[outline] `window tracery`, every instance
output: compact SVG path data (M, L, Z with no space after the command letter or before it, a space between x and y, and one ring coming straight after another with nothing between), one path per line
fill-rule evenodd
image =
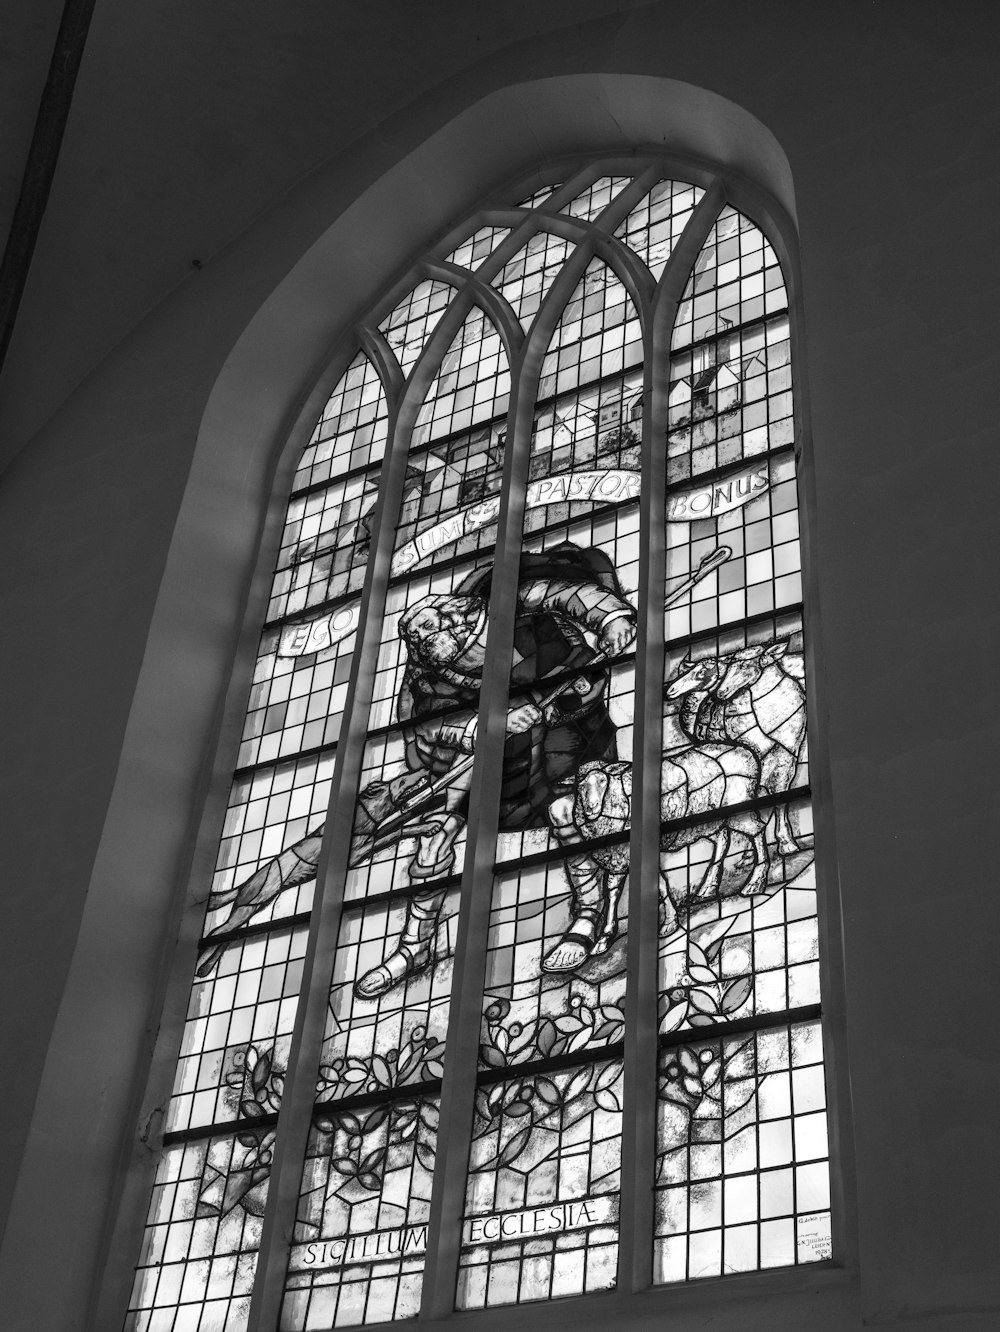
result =
M829 1258L829 1198L812 829L805 736L805 675L788 298L780 264L764 230L726 201L724 181L671 179L659 162L636 160L628 171L588 166L513 206L490 208L364 327L295 473L214 880L128 1326L137 1332L246 1325L265 1215L292 1232L279 1326L289 1331L409 1318L428 1306L425 1264L463 1310L615 1287L621 1209L652 1189L655 1202L643 1236L654 1285ZM623 1157L626 1067L656 1067L656 1139ZM301 1179L294 1218L269 1193L276 1165ZM644 1011L633 982L637 961L657 974L657 1011ZM323 1010L297 1011L322 966Z

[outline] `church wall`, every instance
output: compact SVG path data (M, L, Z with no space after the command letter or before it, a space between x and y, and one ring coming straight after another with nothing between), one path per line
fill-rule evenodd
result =
M537 157L655 136L650 108L661 98L663 137L757 176L795 216L800 232L805 365L811 410L812 562L823 648L815 684L828 759L827 832L835 838L828 959L842 955L844 1007L832 993L844 1125L846 1273L741 1278L707 1304L704 1289L677 1293L676 1326L699 1326L711 1309L721 1326L846 1328L913 1321L947 1330L993 1326L997 1310L996 1038L992 1033L997 913L991 833L997 749L993 356L998 288L992 228L996 189L989 150L998 119L985 6L968 4L966 23L934 4L846 4L803 17L801 5L652 6L532 39L528 17L488 59L453 52L435 87L405 110L373 106L356 142L325 161L318 132L311 169L293 191L225 235L226 246L127 328L114 301L90 314L94 347L111 347L66 397L31 362L65 354L58 325L20 345L9 419L44 421L7 470L0 493L0 575L9 652L4 682L6 927L0 940L6 1076L1 1194L12 1205L0 1278L9 1328L110 1326L91 1279L113 1234L111 1269L126 1272L114 1206L135 1207L143 1153L131 1147L136 1117L156 1135L155 1103L131 1071L149 1060L164 998L168 1031L182 1005L178 977L192 965L198 921L181 915L181 897L210 859L254 633L241 627L255 603L251 571L274 535L267 494L330 384L322 372L342 330L446 221ZM501 96L504 120L474 109L481 98L515 84L526 90ZM160 201L179 224L197 213L197 198L168 199ZM661 1320L668 1299L658 1292L635 1321ZM728 100L694 100L676 81ZM336 102L322 104L332 134Z

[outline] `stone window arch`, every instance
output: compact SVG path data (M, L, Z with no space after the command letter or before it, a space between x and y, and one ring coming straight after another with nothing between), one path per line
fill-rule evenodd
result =
M731 171L651 153L569 160L492 194L389 289L338 348L320 420L298 453L215 872L128 1327L222 1325L339 1326L689 1280L829 1259L831 1251L809 782L805 749L805 653L795 476L803 420L793 395L787 237L769 223L777 211Z

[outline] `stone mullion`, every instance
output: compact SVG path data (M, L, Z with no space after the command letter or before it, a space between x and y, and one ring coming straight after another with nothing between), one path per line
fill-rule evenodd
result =
M316 876L317 887L276 1142L247 1332L272 1332L279 1319L310 1126L314 1111L316 1078L340 923L358 786L366 738L397 520L405 482L407 456L413 423L442 358L473 304L470 294L460 289L429 338L404 387L392 353L381 336L365 328L358 336L384 377L388 403L388 441L374 521L375 538L362 593L357 644L353 657L344 714L346 729L339 742L325 833Z
M440 1121L448 1126L447 1136L438 1146L421 1311L421 1318L443 1318L454 1310L471 1137L473 1101L476 1089L488 925L491 910L506 713L534 409L543 360L562 313L600 245L634 205L633 196L649 189L653 173L645 172L606 207L572 251L541 306L516 364L512 363L512 387L500 513L489 611L490 628L481 694L461 902ZM645 287L637 273L634 289L640 295ZM501 268L495 252L490 275Z
M489 615L489 633L479 708L476 755L469 805L470 809L441 1106L441 1121L449 1130L438 1146L421 1311L421 1318L443 1318L454 1310L477 1075L488 924L491 910L508 692L534 408L544 354L564 308L593 257L593 237L589 237L571 253L540 308L519 356L512 364L512 387Z
M623 1293L648 1288L652 1282L653 1190L655 1150L657 1033L660 788L664 638L667 403L671 336L677 308L693 266L725 199L718 181L703 195L668 262L653 298L650 322L645 333L640 545L639 623L637 644L635 733L639 742L633 753L633 790L629 885L630 895L627 961L629 980L626 996L624 1100L618 1284Z
M520 550L519 512L523 511L523 481L520 506L513 500L515 472L525 472L530 439L530 415L525 429L520 394L512 384L498 530L489 611L488 651L482 681L457 934L440 1117L448 1131L438 1138L421 1310L421 1317L445 1316L453 1310L471 1128L472 1105L478 1056L481 1003L505 734L507 669L513 638L517 572Z
M635 300L635 292L625 271L643 270L651 287L648 271L623 243L613 236L613 232L662 176L662 169L655 165L638 172L630 184L622 189L595 220L589 221L566 214L544 211L526 213L518 209L491 208L484 211L483 220L492 226L511 226L511 232L480 266L475 275L477 280L490 283L535 233L545 231L577 245L590 239L601 257L610 260L613 254L619 261L617 268L612 260L610 264L629 287L630 294ZM448 266L442 265L441 280L447 280L443 270ZM570 192L566 201L570 201L576 195Z
M556 186L548 198L531 211L536 215L544 215L557 212L571 202L603 174L604 170L600 162L594 161L575 168L561 185ZM535 190L529 190L532 195L545 186L538 185Z
M479 224L511 227L510 233L477 268L474 277L477 283L490 284L538 231L548 231L576 245L593 239L600 229L613 231L661 174L656 167L646 168L616 196L596 221L589 221L556 211L570 202L605 171L601 164L592 164L574 173L540 208L534 210L506 207L486 207L478 216ZM607 229L604 220L610 216L614 217L613 224ZM621 200L627 200L628 206L622 210Z
M365 741L367 710L358 704L359 696L371 691L389 561L382 549L393 525L382 523L394 489L399 454L398 403L389 407L387 462L383 466L376 520L379 536L375 557L370 561L362 593L358 640L353 659L345 713L345 731L339 742L325 833L316 875L317 885L282 1106L280 1113L247 1332L270 1332L278 1320L315 1094L315 1085L333 957L340 926L342 884L347 867L336 848L349 845L354 811L354 799Z
M491 284L511 259L515 257L539 229L551 230L571 241L579 242L586 239L591 226L579 219L537 209L530 210L506 207L488 208L480 214L479 224L511 227L510 233L476 269L475 278L478 283ZM558 188L541 209L548 210L556 199L562 204L571 201L594 176L594 167L585 167L573 173L568 181Z

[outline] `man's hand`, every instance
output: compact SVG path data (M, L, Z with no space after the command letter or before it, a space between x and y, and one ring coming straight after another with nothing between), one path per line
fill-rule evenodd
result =
M636 636L636 624L629 618L622 615L606 621L601 630L601 646L608 656L614 656L624 653L634 641Z
M512 735L526 732L534 725L541 721L542 715L539 709L531 703L521 705L510 710L507 715L506 726L506 735Z

